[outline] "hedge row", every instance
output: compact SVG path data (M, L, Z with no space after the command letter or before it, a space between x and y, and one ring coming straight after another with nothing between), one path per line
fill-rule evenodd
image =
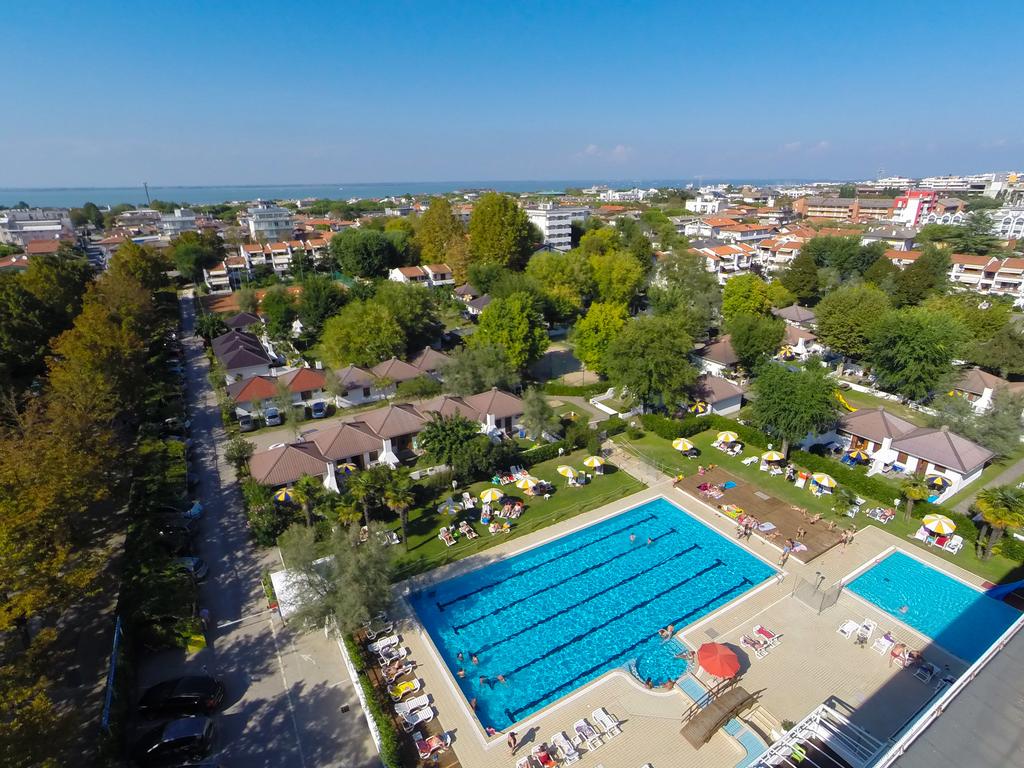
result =
M813 472L823 472L829 474L842 486L859 495L863 495L876 501L888 504L900 495L900 490L887 481L876 477L869 477L864 473L850 468L837 461L800 450L793 450L790 457L793 462Z
M557 396L574 396L590 398L607 391L610 385L606 382L597 382L592 384L580 385L576 386L553 382L548 382L543 385L543 392L548 395Z
M628 425L628 422L618 417L611 417L596 424L596 431L603 432L609 437L624 432Z
M368 662L362 647L349 635L345 634L343 640L350 659L356 671L367 705L368 713L376 724L380 737L380 758L385 768L402 768L401 749L401 736L390 715L384 693L375 688L366 673Z

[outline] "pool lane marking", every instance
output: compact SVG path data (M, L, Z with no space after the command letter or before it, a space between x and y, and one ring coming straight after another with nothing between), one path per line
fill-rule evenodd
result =
M550 584L518 599L504 604L492 611L478 616L461 624L454 625L450 628L457 634L463 629L487 618L493 617L519 604L565 584L568 580L573 579L604 567L630 554L642 550L643 546L634 546L604 561L590 565L575 573L565 576ZM652 543L673 533L678 533L674 528L650 538ZM695 543L686 549L680 551L677 555L684 555L700 548L700 544Z
M567 688L576 685L579 680L591 674L610 662L634 650L645 643L650 642L652 638L648 635L644 635L641 639L609 656L597 664L582 672L574 678L550 690L536 699L514 710L506 710L506 715L514 724L516 714L542 703L553 695ZM721 593L704 604L693 609L672 623L680 623L699 611L710 606L736 590L752 583L744 576L739 583Z
M622 619L634 612L645 607L662 598L693 580L708 573L726 564L721 560L716 558L711 564L669 587L605 620L600 624L596 625L549 649L542 655L523 663L503 675L507 678L528 668L538 662L564 650L585 638L595 631L611 623ZM573 608L586 603L599 596L607 594L621 585L621 583L601 592L596 593L580 603L575 604ZM649 571L664 564L667 560L644 570ZM497 642L498 645L515 635ZM641 575L644 571L634 577Z
M471 591L450 600L436 603L439 611L443 612L445 608L469 597L500 585L520 576L531 573L568 555L573 554L601 541L610 538L638 525L657 519L656 515L650 514L644 518L612 531L602 536L555 555L530 567L514 572L507 577L481 586Z

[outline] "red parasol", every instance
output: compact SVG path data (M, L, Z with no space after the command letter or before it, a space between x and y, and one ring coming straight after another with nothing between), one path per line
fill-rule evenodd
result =
M727 678L733 677L739 672L740 666L739 660L734 652L725 645L717 643L705 643L697 650L697 660L702 668L716 677Z

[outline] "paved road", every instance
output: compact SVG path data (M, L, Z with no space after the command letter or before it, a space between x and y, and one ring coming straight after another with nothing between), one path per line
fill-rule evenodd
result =
M260 583L261 571L279 566L274 552L257 550L250 541L234 474L217 451L225 439L215 398L206 378L208 365L199 340L192 338L193 310L190 297L181 301L187 362L190 414L200 482L198 493L206 509L197 541L198 554L210 564L210 575L200 589L200 604L210 610L214 626L209 633L210 647L193 655L172 651L146 657L140 667L140 684L144 686L176 674L209 672L225 679L228 692L226 709L219 715L221 749L217 761L228 768L340 766L358 768L380 765L353 687L344 668L337 642L319 633L300 635L291 632L274 613L267 612Z
M1004 485L1013 485L1020 481L1024 474L1024 459L1020 459L984 485L978 488L966 498L955 506L955 510L963 514L968 514L978 492L987 488Z

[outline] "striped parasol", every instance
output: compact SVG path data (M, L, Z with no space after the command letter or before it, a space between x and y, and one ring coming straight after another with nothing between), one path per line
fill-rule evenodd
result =
M681 437L673 440L671 444L673 448L679 451L688 451L693 449L693 443L687 439Z
M606 461L603 457L594 455L592 456L588 456L583 462L584 466L591 468L596 468L605 465Z
M737 433L729 430L717 433L717 440L722 443L733 443L738 441L739 437Z
M352 463L344 463L339 465L338 465L337 469L339 473L346 476L350 475L357 471L358 467Z
M576 477L578 474L577 470L568 465L560 465L557 469L558 474L571 479Z
M781 452L773 450L769 450L761 455L761 457L764 461L769 462L781 461L785 459L785 457Z
M697 401L688 408L689 412L698 415L702 415L708 412L710 407L706 401Z
M515 484L517 488L524 490L530 490L540 483L537 478L531 476L527 476L518 480Z
M292 503L294 499L291 489L285 486L276 492L273 497L274 501L280 503Z
M922 520L922 525L930 531L939 535L948 535L953 533L956 529L956 524L949 518L943 515L937 514L931 514L925 516Z
M836 482L830 475L823 473L816 473L812 475L812 480L818 485L828 488L832 488L836 487Z
M491 487L484 490L480 495L481 500L488 503L497 501L504 497L504 493L498 488Z
M952 481L948 478L942 475L931 475L926 478L926 484L931 488L937 490L944 490L952 485Z
M870 456L864 451L860 449L854 449L847 452L846 455L850 460L860 463L866 463L870 460Z

